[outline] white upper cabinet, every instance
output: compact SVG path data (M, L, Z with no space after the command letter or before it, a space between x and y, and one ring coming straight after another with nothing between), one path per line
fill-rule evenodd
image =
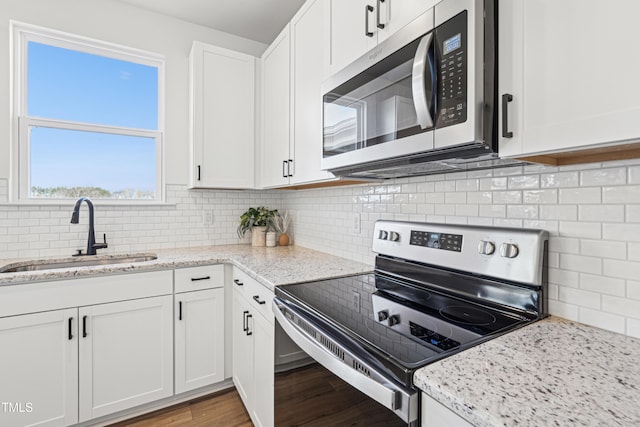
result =
M263 75L262 84L263 91L262 118L263 131L262 136L262 168L261 187L272 187L288 185L293 161L289 152L290 130L290 43L289 26L288 24L262 56L262 71Z
M191 167L189 184L190 188L251 188L255 187L254 176L254 164L255 58L249 55L194 41L190 56L190 93L191 97L190 132Z
M324 47L325 11L326 2L321 0L309 0L294 17L290 23L291 39L291 92L292 96L291 115L291 124L292 146L290 150L293 161L290 184L299 184L333 179L334 175L329 172L321 170L322 144L322 94L320 88L321 84L324 79L325 63Z
M343 68L420 15L437 4L440 0L330 0L330 32L327 43L330 49L329 62L329 73L333 74Z
M552 164L565 164L640 156L640 146L628 143L640 139L640 51L635 46L640 34L637 18L640 14L640 2L633 0L622 0L606 4L593 0L510 0L500 2L499 25L499 81L501 132L499 151L502 157L515 157Z

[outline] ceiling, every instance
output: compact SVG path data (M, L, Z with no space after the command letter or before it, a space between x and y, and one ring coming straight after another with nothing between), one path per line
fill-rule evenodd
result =
M225 32L267 44L271 43L306 0L118 0L138 7Z

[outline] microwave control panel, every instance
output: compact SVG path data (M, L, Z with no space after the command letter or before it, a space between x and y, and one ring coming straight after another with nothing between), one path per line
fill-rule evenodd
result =
M467 26L467 11L464 11L436 28L435 34L437 63L439 64L439 79L436 128L441 128L465 122L467 118L467 71L468 67L467 50L468 35Z

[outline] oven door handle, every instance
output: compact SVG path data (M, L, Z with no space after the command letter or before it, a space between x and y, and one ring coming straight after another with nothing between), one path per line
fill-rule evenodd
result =
M433 41L433 32L430 32L422 38L419 44L413 61L412 76L412 95L418 123L423 130L433 126L433 118L430 112L429 98L431 98L433 89L427 88L426 76L427 70L431 81L433 79L432 60L429 56L429 51Z
M341 345L341 340L331 336L331 326L327 325L318 326L315 321L295 306L276 297L273 301L274 315L281 327L294 342L308 355L327 369L340 378L390 410L409 424L418 419L418 392L402 388L386 375L373 367L366 357L359 357L356 350L347 345ZM306 323L304 329L290 320L284 312L288 311L302 320ZM323 345L309 334L309 327L313 329L316 336L322 335L327 345ZM352 359L351 365L346 363L345 359ZM363 371L370 374L366 376Z

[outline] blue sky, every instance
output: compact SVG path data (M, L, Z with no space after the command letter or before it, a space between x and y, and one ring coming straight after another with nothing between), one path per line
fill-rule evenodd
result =
M158 125L158 75L157 68L46 45L30 41L28 55L28 116L98 124L156 130ZM151 191L155 186L155 147L153 139L62 130L49 128L32 129L31 142L31 186L51 187L60 186L98 186L114 191L130 188Z

